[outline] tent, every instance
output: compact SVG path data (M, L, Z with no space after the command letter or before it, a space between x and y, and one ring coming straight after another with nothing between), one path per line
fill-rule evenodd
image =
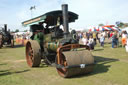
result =
M93 32L96 31L97 31L95 27L92 27L88 30Z
M91 27L90 26L89 31L120 31L120 29L119 28L114 26L115 25L107 25L103 26Z
M119 31L121 30L117 27L111 27L101 26L100 28L99 26L99 31Z
M105 26L102 27L104 31L111 31L113 30L109 27L103 27Z
M99 27L93 27L88 30L91 31L109 31L113 29L107 27L101 26Z

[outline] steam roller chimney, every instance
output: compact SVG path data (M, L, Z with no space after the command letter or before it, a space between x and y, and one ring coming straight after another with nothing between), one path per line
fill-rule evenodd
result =
M69 33L69 29L68 20L68 5L66 4L62 4L62 9L63 21L64 33L64 38L67 38Z
M7 24L4 24L5 32L7 32Z

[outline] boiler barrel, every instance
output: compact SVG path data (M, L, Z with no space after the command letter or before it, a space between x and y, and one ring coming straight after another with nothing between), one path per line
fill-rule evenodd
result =
M49 50L57 52L56 51L59 46L59 43L53 42L49 42L46 44L46 48Z

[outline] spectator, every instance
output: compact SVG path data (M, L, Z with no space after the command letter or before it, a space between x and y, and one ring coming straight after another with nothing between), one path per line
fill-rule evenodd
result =
M88 40L86 36L87 35L83 35L82 41L84 45L88 45Z
M103 30L102 34L105 39L106 36L106 32L104 31Z
M100 42L101 47L104 47L104 37L101 33Z
M90 34L88 31L86 34L87 39L89 40Z
M96 32L93 32L93 33L94 45L98 44L96 42Z
M110 31L108 31L108 40L110 37Z
M90 50L94 50L94 40L92 36L91 35L88 41L89 43L88 42L90 49Z
M117 37L116 33L113 33L112 40L112 48L113 48L117 47L117 42L116 39L117 41Z
M128 39L127 37L125 48L126 48L126 52L128 52Z
M99 32L98 31L97 38L100 44L100 41L101 33Z
M82 33L79 34L80 40L82 37Z
M116 31L116 42L118 48L119 46L119 33L120 32Z
M90 30L89 34L90 32L90 36L93 36L93 34Z
M113 32L110 33L110 39L113 35Z
M123 31L122 36L122 47L124 47L126 45L127 33L126 31Z

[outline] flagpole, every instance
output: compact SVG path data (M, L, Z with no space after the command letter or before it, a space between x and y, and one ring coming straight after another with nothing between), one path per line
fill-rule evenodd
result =
M31 6L30 8L31 14L31 20L33 17L33 9L35 9L35 6Z
M32 18L32 9L31 11L31 20Z

